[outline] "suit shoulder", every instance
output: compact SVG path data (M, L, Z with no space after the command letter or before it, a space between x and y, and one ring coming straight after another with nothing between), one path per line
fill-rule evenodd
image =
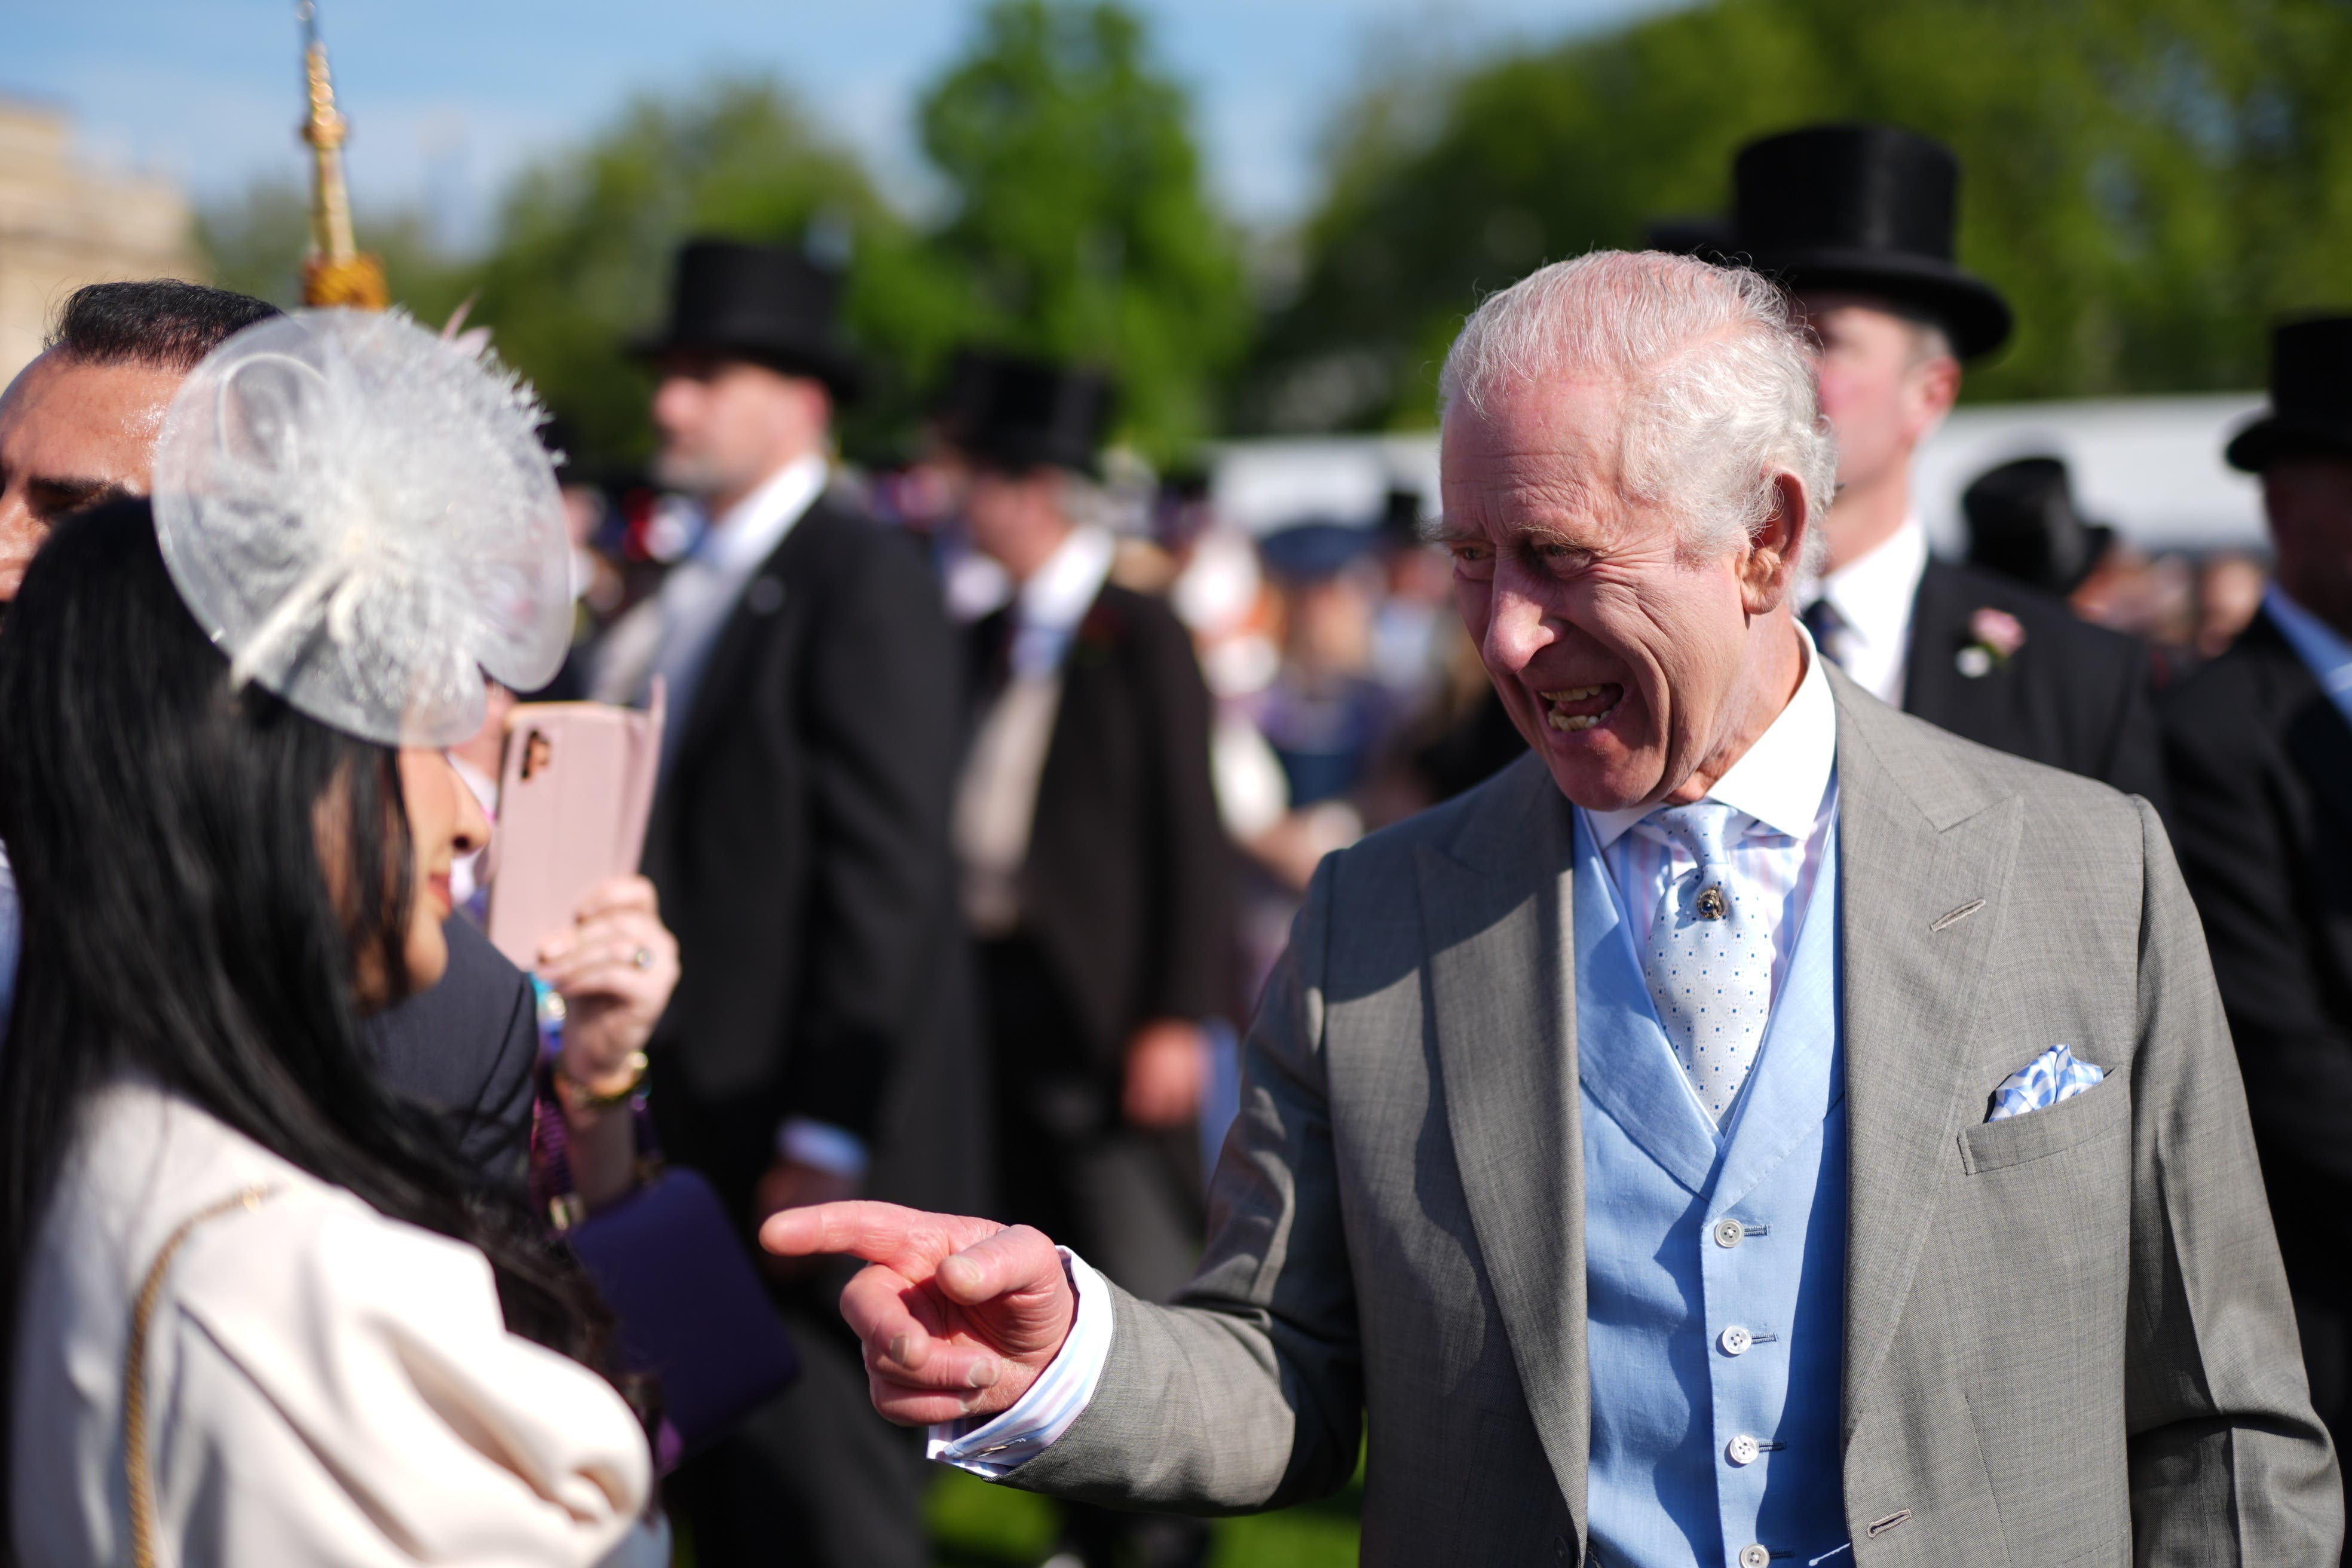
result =
M1189 645L1190 634L1170 605L1160 597L1108 582L1102 589L1088 617L1112 621L1120 631L1157 643L1182 640Z
M806 530L807 574L831 608L862 616L920 616L946 627L946 610L931 563L919 540L857 508L853 500L827 492L804 516L779 551L791 551L795 538Z
M2178 745L2203 741L2224 743L2264 731L2272 725L2284 691L2308 675L2291 647L2273 638L2249 634L2215 659L2199 668L2161 696L2158 711L2168 742Z
M852 561L881 561L895 564L913 564L928 570L919 544L902 529L880 521L852 497L837 490L826 490L804 513L793 531L809 534L829 553Z
M2098 780L2021 757L1960 736L1917 717L1893 709L1854 688L1842 693L1841 747L1852 741L1865 745L1899 777L1931 817L1948 823L2011 795L2024 799L2031 813L2097 831L2110 829L2137 837L2140 818L2135 798Z
M1121 651L1113 656L1145 667L1162 679L1171 671L1190 670L1197 679L1198 666L1192 634L1163 598L1111 584L1105 586L1077 628L1078 641Z
M1413 875L1413 864L1422 848L1452 854L1474 826L1488 826L1497 816L1523 816L1534 805L1558 797L1558 791L1540 758L1531 752L1470 789L1371 833L1332 856L1332 875L1354 880Z

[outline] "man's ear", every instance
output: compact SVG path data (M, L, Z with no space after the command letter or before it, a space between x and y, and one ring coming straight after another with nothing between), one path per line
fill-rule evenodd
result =
M1907 378L1911 420L1914 426L1914 441L1922 440L1943 422L1955 405L1963 376L1958 361L1949 353L1935 353L1913 368Z
M1743 606L1751 616L1768 614L1784 601L1794 589L1811 528L1809 499L1801 478L1783 470L1773 478L1774 502L1767 520L1750 535L1749 545L1739 564Z

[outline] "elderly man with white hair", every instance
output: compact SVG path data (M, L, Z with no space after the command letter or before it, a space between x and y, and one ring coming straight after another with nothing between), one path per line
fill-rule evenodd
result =
M802 1210L771 1220L762 1239L777 1252L853 1251L871 1263L844 1295L882 1412L931 1429L933 1457L1026 1489L1202 1514L1274 1508L1331 1490L1352 1474L1368 1427L1363 1560L1766 1568L1777 1563L2334 1563L2342 1531L2333 1458L2309 1403L2238 1080L2198 924L2160 826L2144 801L1958 740L1886 707L1820 659L1790 612L1835 467L1817 411L1813 350L1762 279L1677 258L1600 253L1549 268L1485 302L1444 370L1443 521L1466 625L1532 755L1475 791L1326 860L1249 1038L1242 1110L1216 1173L1207 1254L1172 1306L1139 1303L1033 1230L860 1204Z

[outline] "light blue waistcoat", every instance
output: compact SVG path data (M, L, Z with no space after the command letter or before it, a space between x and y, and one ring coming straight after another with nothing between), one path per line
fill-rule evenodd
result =
M1585 1184L1591 1427L1589 1503L1593 1561L1602 1568L1743 1568L1742 1552L1762 1545L1775 1568L1850 1564L1842 1488L1841 1388L1847 1193L1845 1120L1838 1001L1836 833L1831 832L1790 966L1748 1081L1720 1135L1701 1109L1656 1017L1620 901L1580 812L1576 816L1573 935ZM1761 1446L1745 1464L1744 1437Z

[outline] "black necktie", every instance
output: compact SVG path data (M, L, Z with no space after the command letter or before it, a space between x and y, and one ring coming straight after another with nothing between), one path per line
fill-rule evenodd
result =
M1848 624L1826 597L1822 596L1805 608L1801 617L1821 652L1842 669L1846 668L1845 652Z

